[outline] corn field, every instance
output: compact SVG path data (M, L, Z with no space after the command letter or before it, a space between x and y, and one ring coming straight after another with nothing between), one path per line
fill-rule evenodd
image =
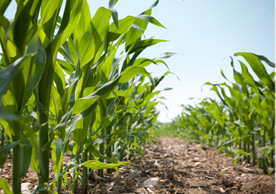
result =
M171 129L171 133L191 141L195 141L199 143L214 145L220 150L222 150L234 157L235 161L244 160L263 169L264 173L272 173L275 169L275 72L268 73L266 66L275 68L275 64L263 56L258 55L251 53L236 53L234 57L231 57L231 65L233 72L234 82L231 82L225 75L223 71L220 72L227 82L219 84L213 84L209 82L204 84L212 87L210 89L216 93L217 99L206 98L196 105L183 106L183 112L169 124L166 124L161 131ZM239 72L235 66L240 66L241 72ZM253 71L250 73L249 68Z
M8 154L12 154L13 164L12 192L5 179L0 179L0 185L7 194L12 193L21 194L21 182L29 168L36 172L39 178L39 184L34 193L61 193L62 187L69 187L74 194L79 192L78 184L81 184L82 193L88 193L88 179L95 173L102 177L105 171L111 172L119 166L129 163L124 161L135 153L141 154L141 148L150 137L150 130L158 115L156 107L159 101L157 86L169 72L160 77L153 77L145 68L150 65L168 65L161 59L139 58L140 54L147 48L165 40L146 38L143 35L149 23L164 28L162 24L151 15L152 9L158 4L158 0L148 9L137 16L127 16L119 21L117 12L114 7L117 1L110 0L108 7L100 7L92 18L87 0L16 0L17 9L12 20L8 20L4 15L9 6L12 0L0 0L0 39L2 51L0 61L0 124L1 134L0 165L4 165ZM49 181L49 163L52 159L55 176L53 180ZM70 162L64 167L63 162L64 155L71 155Z

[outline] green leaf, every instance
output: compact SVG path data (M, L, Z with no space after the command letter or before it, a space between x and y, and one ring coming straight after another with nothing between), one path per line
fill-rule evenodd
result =
M87 143L86 146L89 152L93 154L95 156L101 159L105 159L109 162L113 162L113 163L117 162L117 161L108 157L105 157L107 156L101 154L95 146L91 143Z
M48 1L42 1L41 6L41 23L43 26L44 31L49 40L52 40L54 31L56 27L56 23L58 16L59 11L62 4L62 0L50 0Z
M110 9L112 14L112 19L113 19L115 26L116 24L117 30L119 28L118 19L118 13L116 9Z
M272 62L265 57L261 55L257 55L255 54L261 61L265 61L270 67L275 68L275 63Z
M93 96L95 97L90 97L89 99L85 98L87 99L81 98L77 99L74 105L74 108L72 114L78 114L86 110L94 104L98 100L98 96Z
M275 85L273 81L271 79L264 66L261 62L258 56L255 55L251 53L236 53L235 56L242 56L248 63L251 67L255 74L260 78L261 82L271 90L275 91Z
M117 84L119 80L120 77L119 77L115 79L114 80L109 82L105 84L101 87L95 91L91 94L85 97L77 99L74 106L73 113L74 114L78 114L84 111L93 105L98 99L99 98L106 96L110 95L109 94L114 88Z
M141 19L136 18L136 19L133 24L131 29L127 32L126 37L126 42L125 47L127 52L131 46L137 42L142 40L141 39L142 35L146 29L148 25L148 21ZM152 10L150 9L142 13L142 15L151 15Z
M77 0L79 1L73 0L67 0L64 12L59 30L57 36L60 35L61 35L59 45L62 45L74 31L79 21L81 15L83 4L83 0Z
M46 53L42 43L41 42L38 36L35 36L31 41L27 49L27 55L34 55L32 62L33 62L28 73L28 79L26 85L26 89L27 91L31 91L38 85L39 81L41 78L45 67L46 61Z
M166 40L154 39L147 39L145 40L139 41L132 45L130 49L129 54L130 54L139 50L140 51L144 50L146 48L154 45L161 42L167 42Z
M62 96L64 95L64 93L66 85L65 76L63 71L59 64L56 64L55 67L54 78L54 82L55 82L58 93Z
M52 85L51 92L51 98L50 105L49 107L51 112L57 117L59 117L61 112L63 112L61 100L61 97L56 88ZM57 122L59 122L58 120Z
M140 15L136 18L141 19L142 19L151 23L155 25L160 27L165 28L158 20L153 17L149 15Z
M253 77L249 72L248 69L244 63L240 61L240 63L242 71L242 75L244 79L244 82L249 85L254 92L254 93L258 94L260 93L259 90L258 86L257 86L255 81Z
M11 1L12 0L1 0L0 3L0 15L4 15L5 12Z
M117 78L113 80L108 82L102 86L98 89L88 96L87 96L82 99L87 99L94 98L96 96L100 97L107 94L111 92L117 84L120 78L121 77L117 77Z
M75 30L74 35L74 39L78 41L79 42L81 38L87 30L87 29L89 26L91 20L91 16L89 6L87 0L84 0L83 5L83 7L81 13L80 19Z
M22 165L23 163L22 170L22 176L20 177L24 178L29 168L31 162L32 154L32 147L33 147L31 142L27 139L26 139L24 143L23 150L23 154L24 152L23 156L22 161L23 159Z
M125 18L118 21L118 27L114 22L110 25L109 30L108 37L108 41L113 41L117 39L122 35L126 33L130 28L135 20L135 18L131 16L130 16L125 17Z
M21 57L4 69L0 70L0 102L2 101L2 97L7 91L9 87L10 83L13 79L20 71L23 67L24 63L31 57L29 56L25 56Z
M8 121L15 121L19 120L19 117L15 114L1 107L0 108L0 119L2 119Z
M164 55L161 56L162 59L166 59L171 57L177 54L178 53L170 52L166 52L162 54Z
M112 9L114 7L118 0L109 0L109 7L108 5L109 9Z
M59 60L57 61L58 63L67 74L70 75L75 71L75 67L68 62L66 61L61 61Z
M95 169L115 169L117 170L119 166L131 164L130 162L126 162L110 163L105 163L98 161L94 160L90 160L88 161L87 161L81 164L80 166L92 169L94 170Z
M79 48L80 57L80 61L81 67L85 65L91 60L96 57L95 61L97 61L100 55L101 57L102 53L102 52L104 48L106 37L108 32L109 22L111 15L111 11L103 7L100 7L93 18L90 23L90 28L85 32L80 41ZM97 53L100 53L99 56L95 57Z
M13 31L14 42L19 50L22 57L23 53L24 55L25 47L25 42L27 38L30 27L31 21L33 17L37 6L39 2L40 1L29 0L27 1L21 1L18 3L16 12L14 20Z
M63 143L61 138L59 139L52 144L53 151L52 152L52 157L54 164L54 169L55 175L59 174L61 171L62 166L63 152L62 153Z
M127 67L123 72L119 81L119 83L123 83L127 82L132 78L136 76L137 74L141 74L149 76L150 75L146 70L144 67L136 66L129 66L131 67Z
M159 2L159 0L156 0L151 6L148 10L150 10L157 6ZM143 13L144 13L144 12L143 11Z
M4 178L0 178L0 187L3 189L4 193L5 194L13 194L13 192L11 191L7 182Z
M16 140L18 141L11 142L4 146L0 149L0 166L1 168L4 164L6 160L7 155L10 151L10 150L20 143L21 140Z

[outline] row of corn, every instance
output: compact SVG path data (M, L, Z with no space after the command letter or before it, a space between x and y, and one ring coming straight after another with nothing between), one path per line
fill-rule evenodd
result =
M71 189L73 193L88 193L88 180L97 172L99 176L103 176L104 169L116 169L118 166L128 164L125 159L136 153L141 153L141 148L150 137L150 129L157 117L158 92L155 88L169 72L165 73L162 77L153 77L145 68L150 65L167 64L161 59L153 59L138 57L146 48L165 41L151 38L147 39L143 35L149 23L164 28L155 18L151 16L152 8L158 4L158 0L148 9L137 16L128 16L118 21L118 14L114 7L117 1L110 0L108 8L100 7L92 18L87 0L16 0L17 9L12 20L8 20L5 14L12 0L0 0L0 40L2 52L0 59L0 121L1 133L0 166L3 167L9 154L12 156L13 178L11 192L6 179L0 179L0 187L7 193L21 194L21 182L30 168L37 173L39 182L34 193L61 193L64 187ZM49 160L53 160L54 177L49 177ZM70 156L69 163L64 163L65 155Z
M204 85L209 85L216 94L216 99L210 98L204 98L201 102L194 106L191 105L183 106L183 112L171 123L164 127L174 129L173 133L190 140L205 144L214 145L220 150L224 150L230 155L234 157L235 161L244 160L263 169L264 173L272 173L275 169L275 73L274 69L276 65L263 56L258 55L251 53L236 53L234 57L231 57L231 65L233 73L233 80L227 78L222 70L221 73L227 82L219 84L213 84L208 82Z

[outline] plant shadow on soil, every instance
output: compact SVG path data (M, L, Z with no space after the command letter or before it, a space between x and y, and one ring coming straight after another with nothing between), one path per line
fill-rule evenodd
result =
M175 138L164 137L156 139L157 144L148 144L144 151L144 157L140 156L133 160L131 165L121 167L118 172L114 172L111 174L106 174L103 178L95 176L89 183L89 193L106 194L104 193L117 194L122 194L137 193L150 194L154 193L159 194L165 194L169 193L180 194L184 193L197 194L218 194L225 193L234 194L238 193L259 194L270 194L275 193L275 175L264 175L261 170L244 163L233 163L233 159L227 156L218 153L212 148L189 142ZM30 169L27 175L22 182L27 185L25 193L32 192L37 184L37 175ZM4 167L0 169L0 177L5 178L11 186L12 172L11 158L9 157ZM145 181L155 177L158 183L154 185L145 185ZM63 188L63 193L70 193L69 189ZM51 168L50 175L53 179L53 169ZM66 158L67 162L69 157Z

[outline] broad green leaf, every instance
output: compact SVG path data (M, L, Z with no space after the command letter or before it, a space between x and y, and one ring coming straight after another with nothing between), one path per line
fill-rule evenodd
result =
M111 14L110 10L106 9L107 8L100 7L93 18L90 23L90 28L85 32L80 41L79 47L80 59L81 68L85 65L91 60L92 60L94 57L96 62L104 49L105 42L108 31L110 16L111 18ZM96 54L99 53L98 55Z
M67 164L63 172L57 175L56 175L55 179L56 179L63 176L64 175L71 169L77 167L78 167L80 166L75 164L69 163L71 164Z
M138 66L129 66L131 67L127 67L123 72L119 81L119 83L123 83L127 82L132 78L136 76L137 74L141 74L149 76L149 74L146 70L145 68Z
M60 26L57 36L61 35L58 46L59 48L68 38L74 31L78 23L80 18L83 5L83 0L77 0L79 1L71 0L67 0L66 3L64 12Z
M30 168L37 173L39 172L39 162L41 161L41 157L39 151L38 152L38 147L37 136L36 138L34 134L31 138L31 141L33 146L31 158Z
M19 119L19 117L15 114L1 107L0 108L0 119L3 119L7 121L18 121Z
M111 10L113 8L118 1L119 0L109 0L109 6L108 6Z
M9 37L10 36L6 37L7 33L6 35L7 30L10 26L10 24L9 20L5 17L1 15L0 16L0 39L1 47L3 54L4 62L7 65L11 63L10 59L11 55L8 52L9 50L7 46L7 40L9 40L10 42L11 38ZM18 56L16 52L17 50L16 46L12 46L16 49L14 50L11 49L12 57ZM0 1L3 2L5 1Z
M52 157L54 165L54 169L55 175L58 175L61 171L63 159L63 154L62 150L63 146L62 140L61 138L59 139L53 143L52 144L53 151L52 152Z
M70 109L70 111L63 115L60 121L56 127L55 127L53 131L55 131L66 126L67 125L69 120L70 120L72 113L73 109L74 108Z
M259 88L257 86L255 81L253 77L249 72L248 69L245 64L240 61L240 63L242 71L242 75L244 79L244 82L249 85L254 92L254 93L259 94Z
M36 188L32 194L35 194L41 191L48 192L48 185L49 184L45 183L41 185L40 185L37 187Z
M12 127L10 122L5 120L0 119L0 123L4 129L4 131L8 136L11 140L12 138L13 134L14 136L14 131L13 127Z
M142 15L149 10L150 10L157 6L159 2L159 0L156 0L147 11L145 11L141 14L139 15Z
M110 163L105 163L98 161L94 160L90 160L88 161L87 161L81 164L80 166L92 169L94 170L95 169L111 169L109 168L115 169L117 170L119 166L131 164L130 162L126 162Z
M29 30L32 18L33 17L37 6L38 6L39 2L40 1L29 0L27 1L21 1L18 3L16 12L14 20L14 25L12 26L13 34L13 39L15 44L16 44L21 56L24 54L25 44Z
M114 58L118 48L116 49L114 49L110 54L105 61L101 66L102 71L102 75L103 73L104 75L102 79L104 81L109 81L109 80L111 77L112 68L112 64L114 60Z
M11 191L7 182L4 178L0 178L0 187L3 189L4 193L5 194L13 194L13 192Z
M72 74L75 70L75 67L68 62L66 61L62 61L58 60L57 62L68 75Z
M275 63L272 62L265 57L261 55L257 55L255 54L261 61L265 61L270 67L275 68Z
M72 60L73 65L77 65L78 61L78 58L77 49L72 39L69 37L68 40L68 47L70 54L70 56Z
M119 80L120 77L119 77L115 79L114 80L109 82L105 84L101 87L95 91L91 94L85 97L77 99L74 106L73 114L77 114L82 112L84 111L93 105L98 99L99 98L106 96L110 95L109 94L114 88L117 84Z
M165 28L158 20L153 17L149 15L139 15L137 18L145 20L155 25L160 27Z
M4 69L0 70L0 81L1 85L0 86L0 101L2 101L2 97L7 91L9 87L10 83L13 79L20 71L22 69L25 62L29 62L28 61L30 58L30 56L25 56L21 57L13 63L9 65L9 66Z
M34 56L32 60L32 64L30 67L28 74L28 79L26 85L26 92L31 91L37 86L39 81L41 78L45 67L46 61L46 53L44 48L38 36L35 36L31 41L27 49L27 55L34 55Z
M125 47L126 51L128 51L131 45L135 44L137 41L141 41L141 37L144 32L146 29L148 25L148 21L141 19L136 18L132 27L128 32L126 35L126 42ZM150 9L143 13L141 14L143 15L151 15L152 10Z
M120 78L121 77L117 77L117 78L113 80L108 82L95 91L91 94L83 98L83 99L87 99L94 98L96 96L100 97L109 93L114 89L118 82Z
M66 136L64 142L65 146L69 141L72 133L76 128L76 127L78 120L82 119L82 115L80 114L76 114L78 115L73 116L70 121L67 128L66 129Z
M10 150L20 143L21 140L16 140L18 141L11 142L4 146L0 149L0 167L4 167L3 166L6 160L7 155L10 151Z
M137 51L141 51L148 47L149 47L161 42L167 42L166 40L152 39L147 39L145 40L139 41L132 45L130 49L129 54L130 54Z
M56 119L60 116L61 112L63 112L62 104L61 101L61 97L56 88L52 84L51 92L51 96L50 107L49 107L51 112L57 117ZM59 122L58 120L57 122Z
M255 55L251 53L236 53L235 56L242 56L248 63L251 67L255 74L260 78L261 82L271 90L275 90L275 85L273 81L271 79L264 66L261 62L258 56Z
M108 37L108 41L113 41L117 39L122 35L126 33L130 28L135 20L135 18L131 16L127 16L127 17L118 21L118 28L115 23L112 23L109 28Z
M74 38L79 42L81 38L87 30L88 26L89 27L91 19L91 16L89 6L87 0L84 0L82 9L80 19L77 25L76 29L74 33Z
M119 28L118 19L118 13L116 9L110 9L112 14L112 19L113 19L115 26L116 24L117 30Z
M18 48L17 47L14 42L11 41L13 40L7 39L6 44L5 42L6 46L6 52L8 56L10 59L14 59L18 57L20 55L19 52Z
M62 69L59 64L56 64L55 67L54 80L57 90L62 97L64 93L65 92L66 82L64 73Z
M12 0L3 0L1 1L0 2L0 15L4 15L5 12L11 1Z
M42 1L41 8L41 24L45 33L49 40L52 40L53 38L53 34L55 29L59 11L62 4L62 0L50 0L48 1Z
M27 139L24 141L23 152L23 156L22 161L23 159L22 165L23 163L22 170L22 178L25 177L30 165L32 156L32 149L33 147L31 142Z

